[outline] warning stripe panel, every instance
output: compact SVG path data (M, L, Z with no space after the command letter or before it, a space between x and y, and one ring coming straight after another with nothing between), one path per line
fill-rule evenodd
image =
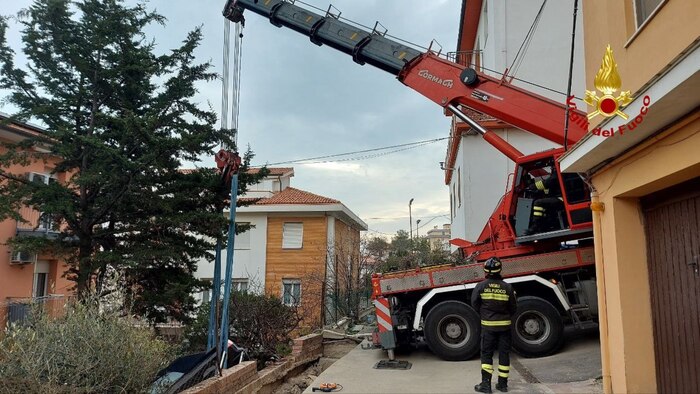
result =
M381 298L374 301L379 331L381 332L392 331L393 329L391 316L388 299Z

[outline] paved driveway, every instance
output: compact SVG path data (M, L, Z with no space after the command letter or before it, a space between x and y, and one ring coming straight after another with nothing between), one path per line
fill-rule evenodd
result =
M413 367L409 370L377 370L372 367L379 361L386 358L386 353L380 350L364 350L358 346L323 372L304 393L309 393L323 382L334 382L343 386L342 393L473 393L473 387L480 379L480 361L476 359L462 362L449 362L441 360L435 356L424 346L408 354L398 354L397 359L410 361ZM557 355L535 359L527 359L516 356L512 358L511 377L509 383L511 393L595 393L602 392L601 384L594 380L601 375L598 338L595 331L580 333L570 333L565 347Z

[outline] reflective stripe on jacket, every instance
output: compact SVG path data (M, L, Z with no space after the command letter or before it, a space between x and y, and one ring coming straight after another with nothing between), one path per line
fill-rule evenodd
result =
M511 285L500 279L489 278L479 283L472 292L471 303L473 307L479 314L481 318L482 329L497 330L506 330L510 329L512 316L516 313L516 295Z

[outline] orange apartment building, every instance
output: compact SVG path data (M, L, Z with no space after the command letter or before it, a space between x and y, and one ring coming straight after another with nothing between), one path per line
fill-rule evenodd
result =
M10 218L0 222L0 323L4 323L14 303L40 297L70 295L72 283L62 276L68 267L63 262L48 254L37 254L14 250L7 244L8 240L15 237L56 237L59 232L56 224L49 220L42 220L40 213L29 207L20 208L20 215L28 221L24 223ZM16 165L2 170L9 173L28 177L30 181L47 183L55 181L66 182L65 174L53 174L53 167L57 160L48 156L45 160L37 160L26 166ZM24 123L3 123L8 117L0 115L0 139L1 143L16 143L26 138L40 135L43 131L38 127ZM6 148L0 146L0 154L6 152ZM36 152L41 152L39 147Z
M584 173L592 186L595 246L604 391L608 393L700 393L700 25L697 20L700 10L700 2L692 0L614 0L583 3L587 89L601 98L600 83L617 89L611 94L615 99L624 91L630 91L631 101L621 110L629 117L597 115L590 120L589 130L608 131L609 137L589 133L561 159L562 171ZM608 44L612 50L614 62L608 57L602 62ZM589 114L598 108L588 106ZM578 97L587 92L575 92ZM611 78L617 73L621 79Z

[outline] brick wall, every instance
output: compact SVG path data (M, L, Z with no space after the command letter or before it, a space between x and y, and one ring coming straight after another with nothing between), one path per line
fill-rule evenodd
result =
M292 354L278 363L271 365L260 371L256 371L256 361L247 361L224 371L222 377L211 378L184 392L188 394L220 394L227 393L250 394L257 393L267 386L275 384L284 380L289 372L301 366L318 360L321 356L323 351L322 336L318 334L311 334L293 340Z

